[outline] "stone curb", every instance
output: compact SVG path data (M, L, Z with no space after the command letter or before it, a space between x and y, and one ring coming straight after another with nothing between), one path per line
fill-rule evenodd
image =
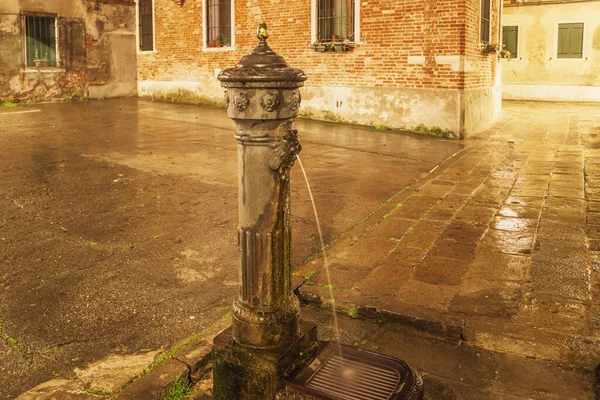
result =
M375 320L379 322L388 322L399 323L418 330L453 340L462 340L465 326L465 320L442 312L378 299L369 299L370 305L360 305L365 302L364 296L357 294L350 294L342 292L336 292L336 313L354 318L366 318ZM294 290L302 303L321 307L332 308L328 289L317 287L300 286Z
M336 310L338 315L354 318L372 319L382 323L395 323L445 339L465 342L480 348L505 354L525 355L530 358L545 360L574 368L580 368L593 372L600 364L600 338L595 337L561 333L553 330L513 324L497 320L491 321L475 317L465 319L438 311L390 302L386 305L384 301L377 299L368 299L371 305L361 306L358 301L366 302L361 294L351 295L336 291ZM328 290L317 286L296 288L296 293L303 304L330 309L332 308Z
M173 357L156 366L146 374L126 387L122 392L111 398L122 400L136 399L143 400L160 400L168 391L179 376L186 384L191 385L195 383L206 371L207 366L211 364L212 347L208 341L203 341L199 343L195 342L190 343L185 346Z

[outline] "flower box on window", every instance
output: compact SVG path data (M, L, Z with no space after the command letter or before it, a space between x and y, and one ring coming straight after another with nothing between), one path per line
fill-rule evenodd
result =
M345 52L349 50L349 47L347 43L333 43L332 47L333 51L338 52Z
M313 49L318 52L324 52L329 51L330 47L324 43L313 43Z
M347 42L317 42L312 44L314 51L321 52L325 52L329 51L336 52L347 52L350 48Z
M481 43L481 50L483 54L488 54L497 53L500 49L500 45L497 43L491 43L483 42L485 43Z

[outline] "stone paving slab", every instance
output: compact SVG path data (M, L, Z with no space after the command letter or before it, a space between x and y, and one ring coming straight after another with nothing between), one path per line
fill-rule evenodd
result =
M483 347L515 354L530 351L531 356L591 370L600 362L600 343L597 337L599 308L600 194L600 143L597 138L600 128L591 126L591 108L540 106L534 103L508 103L501 121L494 127L467 143L468 148L418 180L393 197L377 212L343 235L340 241L326 249L331 267L331 283L326 278L324 259L318 254L295 271L298 292L313 303L330 304L329 287L341 313L350 313L375 307L381 316L425 309L435 312L427 318L438 318L437 323L421 324L422 329L444 334L443 318L457 318L465 324L458 330L465 339ZM411 314L398 318L410 324ZM336 263L341 257L344 261L343 272Z

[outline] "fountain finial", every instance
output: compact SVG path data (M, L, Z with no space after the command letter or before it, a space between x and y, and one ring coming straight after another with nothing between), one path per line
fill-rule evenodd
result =
M265 23L263 18L261 16L261 22L258 27L257 30L257 37L259 40L261 44L266 42L267 39L269 35L266 23Z

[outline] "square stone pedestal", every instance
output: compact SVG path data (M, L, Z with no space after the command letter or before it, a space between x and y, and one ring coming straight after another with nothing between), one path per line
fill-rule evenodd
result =
M233 340L231 327L226 330L216 337L213 342L213 374L214 378L213 395L215 400L268 400L275 399L277 391L285 388L285 381L314 359L318 346L316 325L300 321L298 335L276 349L255 349L240 345Z

